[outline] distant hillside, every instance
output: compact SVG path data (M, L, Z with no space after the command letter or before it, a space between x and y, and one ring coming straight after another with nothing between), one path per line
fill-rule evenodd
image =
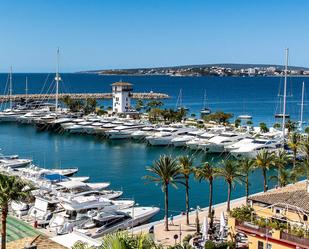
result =
M126 73L133 74L144 70L148 71L152 70L159 71L165 70L164 71L168 70L187 69L202 68L221 67L226 68L230 68L234 70L238 70L252 68L266 68L273 67L277 69L282 70L284 69L284 65L266 64L247 64L227 63L220 63L216 64L211 64L189 65L174 66L158 67L141 68L119 69L109 69L82 71L77 73L97 73L112 72L116 74L121 74L121 72ZM289 66L289 70L300 70L309 71L309 67L295 66Z

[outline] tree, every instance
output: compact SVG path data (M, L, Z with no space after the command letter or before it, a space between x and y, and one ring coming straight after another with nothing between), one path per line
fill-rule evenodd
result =
M227 124L229 123L229 119L233 117L233 114L229 113L225 113L221 111L213 113L212 113L208 115L203 117L204 120L207 121L212 121L222 124Z
M213 192L213 181L217 175L217 168L212 166L210 163L206 162L199 167L194 168L195 178L200 181L204 180L209 182L209 200L208 211L208 215L211 219L210 226L211 229L213 224L212 219L212 212Z
M289 119L285 124L285 128L288 130L288 134L291 132L296 130L297 126L296 122L293 121Z
M185 179L186 197L186 222L188 226L189 224L189 208L190 210L189 203L189 179L190 175L193 171L193 158L189 156L180 156L178 159L180 170L179 169L180 174L182 174L184 179Z
M291 150L292 150L293 154L293 168L294 170L296 166L297 152L300 145L300 138L301 138L299 133L293 132L290 136L289 138L288 145Z
M280 174L271 176L270 179L271 180L277 181L279 186L281 187L285 187L287 185L292 183L296 181L297 177L297 175L295 171L293 170L281 169L280 172ZM275 169L278 171L279 171L279 169Z
M139 99L136 101L135 109L138 111L140 111L144 108L144 104L143 100Z
M286 168L286 167L290 161L290 156L284 149L280 149L275 155L274 153L274 165L277 169L278 175L271 178L272 180L277 179L279 188L280 187L283 187L281 179L282 179L282 176L280 176L286 172L284 172Z
M306 127L305 129L305 133L308 134L309 134L309 127Z
M281 124L279 123L275 123L273 126L273 128L278 129L282 128L281 127Z
M250 120L249 120L245 123L249 126L252 126L253 124L254 123Z
M236 165L235 161L229 160L223 160L222 164L221 162L221 167L218 168L218 170L217 174L219 177L223 177L227 184L228 184L228 188L227 207L227 212L231 211L230 210L230 204L232 187L234 186L235 182L237 182L241 183L241 179L243 178L243 175L239 172L237 164Z
M0 176L0 195L1 217L1 248L4 249L6 248L6 224L9 204L13 201L24 201L30 197L30 192L32 188L29 184L19 178L20 177L6 175L1 173Z
M161 118L162 114L162 110L158 108L153 108L149 111L148 116L149 114L149 121L154 123L158 121Z
M185 184L181 181L183 178L179 172L180 172L180 168L176 160L174 159L170 156L165 155L161 155L159 159L154 162L152 166L145 168L148 172L152 173L152 175L148 175L144 177L146 179L157 184L160 184L165 196L165 230L168 231L168 207L169 203L168 200L169 196L168 193L169 185L171 185L176 188L178 186L175 184Z
M241 124L241 120L240 119L236 119L234 123L235 127L238 128Z
M273 153L268 151L264 149L260 151L259 152L254 160L254 164L256 168L258 168L262 170L264 182L263 185L264 192L268 191L267 190L267 171L271 168L269 167L274 166L275 161L274 160L274 155Z
M245 159L242 159L237 162L238 163L239 171L244 175L245 181L244 179L246 186L246 203L248 203L249 192L249 188L250 184L249 181L249 177L250 173L252 173L254 169L254 162L253 160L248 158L243 158Z
M262 122L259 124L259 125L261 133L265 133L269 131L268 127L267 127L266 123Z
M158 108L164 105L165 104L161 101L155 100L151 100L153 101L149 101L146 106L147 106L146 110L148 113L151 109L155 108Z
M85 114L89 114L95 112L96 106L97 106L97 102L95 98L87 98L85 103L84 104L84 108L83 106L84 112Z

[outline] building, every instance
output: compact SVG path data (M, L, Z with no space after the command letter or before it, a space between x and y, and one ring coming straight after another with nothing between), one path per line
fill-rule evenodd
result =
M131 99L132 95L131 91L133 90L132 85L133 84L125 82L119 81L121 82L116 82L111 85L112 86L113 100L113 112L116 113L125 113L130 111L131 107Z
M309 212L309 194L306 182L300 182L295 184L280 188L268 191L268 192L252 196L249 199L250 204L253 209L251 221L241 221L230 217L228 222L231 236L231 238L235 238L235 235L240 234L247 236L247 247L250 249L282 249L295 248L299 249L304 248L309 249L309 224L308 220Z

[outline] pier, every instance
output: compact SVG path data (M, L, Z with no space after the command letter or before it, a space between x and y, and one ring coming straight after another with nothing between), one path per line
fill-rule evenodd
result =
M0 95L0 103L3 102L7 102L11 100L15 102L21 101L26 99L29 101L34 101L47 99L50 100L55 100L56 98L56 94L16 94L12 95ZM89 98L100 99L112 99L112 93L61 93L63 94L58 94L58 98L61 99L68 96L76 100L81 100ZM169 98L169 95L162 93L149 92L145 93L132 93L132 98L135 99L155 100L158 99L165 99Z

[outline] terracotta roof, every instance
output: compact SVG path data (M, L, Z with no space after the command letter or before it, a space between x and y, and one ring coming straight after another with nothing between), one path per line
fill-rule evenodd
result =
M116 82L110 85L115 86L132 86L132 84L127 82L125 82L119 81L121 82Z
M293 184L289 185L285 187L272 190L268 191L268 192L248 197L250 201L251 200L254 202L258 202L270 205L281 203L283 204L295 206L309 213L309 194L306 189L306 182L302 181L304 182L300 182Z
M24 246L35 245L37 246L37 249L47 249L45 248L52 249L65 249L67 248L51 240L45 236L43 235L39 235L35 237L28 237L17 240L7 243L6 248L9 249L14 249L19 248L21 249L26 247Z

